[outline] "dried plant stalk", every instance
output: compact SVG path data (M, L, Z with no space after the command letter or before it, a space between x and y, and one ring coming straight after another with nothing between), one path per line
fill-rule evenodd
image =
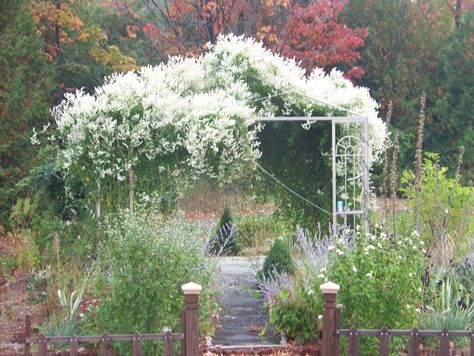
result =
M459 182L461 178L461 171L463 164L463 160L465 152L465 147L463 146L461 146L458 158L456 171L455 176L456 181L458 181Z
M398 132L395 136L394 141L392 155L391 169L390 176L390 184L392 208L393 233L394 240L396 240L396 222L395 215L396 193L398 180L398 176L397 163L399 151L399 143Z
M384 140L384 146L383 169L383 175L382 192L384 199L384 230L387 235L388 232L388 208L387 203L388 189L387 184L388 186L388 151L390 142L389 141L389 137L387 134ZM388 109L385 122L387 127L388 128L392 115L392 100L388 104Z
M415 160L415 195L416 193L415 201L414 222L416 231L419 229L419 220L420 202L421 180L422 170L423 148L424 127L425 119L426 96L426 92L423 91L420 102L420 110L418 130L418 138L416 147Z

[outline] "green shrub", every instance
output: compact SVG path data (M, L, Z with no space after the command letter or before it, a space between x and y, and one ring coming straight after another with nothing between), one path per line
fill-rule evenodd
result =
M219 229L220 229L224 226L228 225L233 222L233 219L231 215L230 209L226 207L223 211L219 221ZM224 235L224 237L227 237L229 235Z
M243 251L247 249L247 253L252 250L256 253L266 252L275 239L284 235L288 232L288 227L279 219L274 215L253 215L240 218L236 221L239 233L238 236L239 245Z
M278 275L281 275L285 273L292 275L295 271L295 267L288 244L284 241L280 239L276 239L274 243L268 254L265 259L262 269L259 273L259 279L269 279L274 278Z
M10 220L10 224L13 228L13 230L17 232L28 227L32 220L33 215L36 211L38 203L38 199L32 199L29 197L23 198L19 198L14 205L11 210Z
M438 154L426 152L421 178L419 197L417 202L416 193L415 176L413 172L404 171L401 178L402 187L401 191L408 199L409 212L406 217L410 226L414 226L414 218L413 213L418 204L419 210L420 223L418 230L424 241L435 248L432 252L441 262L446 264L454 254L459 255L464 252L474 238L474 194L473 186L463 186L459 174L452 178L447 177L447 168L441 167L439 163L440 158ZM446 251L445 247L447 243L451 244L453 241L453 251Z
M321 321L318 316L322 311L322 295L319 293L315 293L301 285L297 285L294 290L281 290L277 298L278 302L273 305L270 309L270 321L274 326L276 330L283 331L298 344L307 341L313 342L317 339L322 326Z
M422 286L421 277L424 266L424 245L415 235L395 242L384 235L362 235L358 232L351 232L346 239L339 239L337 243L327 245L330 240L313 241L314 246L301 247L299 253L309 255L295 257L298 266L289 288L281 288L274 302L270 304L271 321L278 329L286 331L289 337L301 342L315 340L321 327L319 318L322 313L322 295L320 291L320 285L329 280L340 285L341 289L338 296L338 303L343 305L341 320L343 329L354 327L372 329L380 329L384 326L394 329L412 329L416 324L418 314L416 310L422 303ZM366 351L378 341L361 339L361 349ZM319 267L322 261L328 261L326 267ZM398 344L394 339L394 345Z
M99 258L102 272L96 294L107 289L105 297L101 299L96 317L92 314L85 317L83 326L87 333L132 333L136 331L143 333L159 333L166 327L175 332L180 331L180 321L184 298L181 288L182 284L192 281L202 285L203 291L200 300L201 331L210 330L211 316L216 306L213 297L213 263L203 256L204 239L208 230L203 226L198 226L179 219L162 220L155 212L138 211L133 214L123 212L108 220L103 227L107 235L100 245ZM151 354L151 350L147 350L143 354Z
M17 265L22 268L29 270L35 267L40 263L41 257L37 246L35 242L33 233L29 230L24 229L26 230L22 230L21 235L17 236L19 243L21 247L19 249L17 253ZM16 238L12 236L13 239Z
M343 244L337 244L330 254L330 267L328 271L328 278L342 287L338 297L338 302L343 304L342 319L343 326L348 327L357 326L372 329L379 329L385 326L392 329L401 329L412 328L415 323L417 314L415 310L421 303L421 290L422 286L421 277L424 266L424 244L415 236L400 239L396 242L388 238L382 232L381 236L356 234L354 247Z

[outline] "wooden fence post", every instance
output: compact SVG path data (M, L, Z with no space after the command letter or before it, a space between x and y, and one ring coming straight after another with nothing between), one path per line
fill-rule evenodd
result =
M322 356L339 356L339 337L336 332L338 325L336 304L337 296L340 286L332 282L328 282L321 285L320 288L323 295L324 306L323 307L323 319L322 342Z
M443 356L448 356L450 355L449 344L449 331L445 328L441 330L440 343L440 355Z
M110 337L108 333L104 333L101 338L100 351L100 356L111 356L110 343Z
M31 354L31 345L28 341L28 340L31 335L31 315L29 314L26 315L25 324L25 339L24 356L30 356Z
M78 356L78 347L79 349L78 342L78 336L74 333L71 337L69 341L69 352L70 356Z
M48 342L47 337L43 334L41 334L38 343L38 356L47 356L47 346Z
M142 356L142 337L140 333L136 332L133 334L132 343L132 352L133 356Z
M417 329L415 328L411 330L410 335L409 356L420 356L420 337Z
M198 306L199 296L202 290L202 287L195 283L192 282L185 284L181 287L185 297L185 303L183 319L183 329L182 331L184 335L184 351L182 350L186 356L199 356L199 339Z

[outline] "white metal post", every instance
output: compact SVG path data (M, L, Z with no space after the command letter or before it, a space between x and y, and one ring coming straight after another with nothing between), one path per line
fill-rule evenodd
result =
M370 198L369 173L369 149L368 134L369 136L368 129L368 119L366 116L363 124L364 126L364 139L363 143L364 153L364 165L363 184L364 188L363 201L364 220L365 224L366 232L368 232L370 228L369 213Z
M336 202L337 196L337 185L336 178L337 180L336 161L336 124L334 120L332 120L332 149L332 203L333 219L333 223L332 230L334 235L338 234L337 233L337 200Z

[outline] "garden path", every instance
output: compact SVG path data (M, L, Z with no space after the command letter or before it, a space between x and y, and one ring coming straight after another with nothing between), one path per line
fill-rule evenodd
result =
M216 331L214 338L211 342L215 345L250 345L279 344L281 338L274 336L274 330L270 327L268 313L264 307L264 301L262 297L257 297L257 292L255 282L255 271L259 270L263 263L264 257L247 258L245 257L219 257L220 277L219 295L218 297L221 310L219 321L220 326Z

